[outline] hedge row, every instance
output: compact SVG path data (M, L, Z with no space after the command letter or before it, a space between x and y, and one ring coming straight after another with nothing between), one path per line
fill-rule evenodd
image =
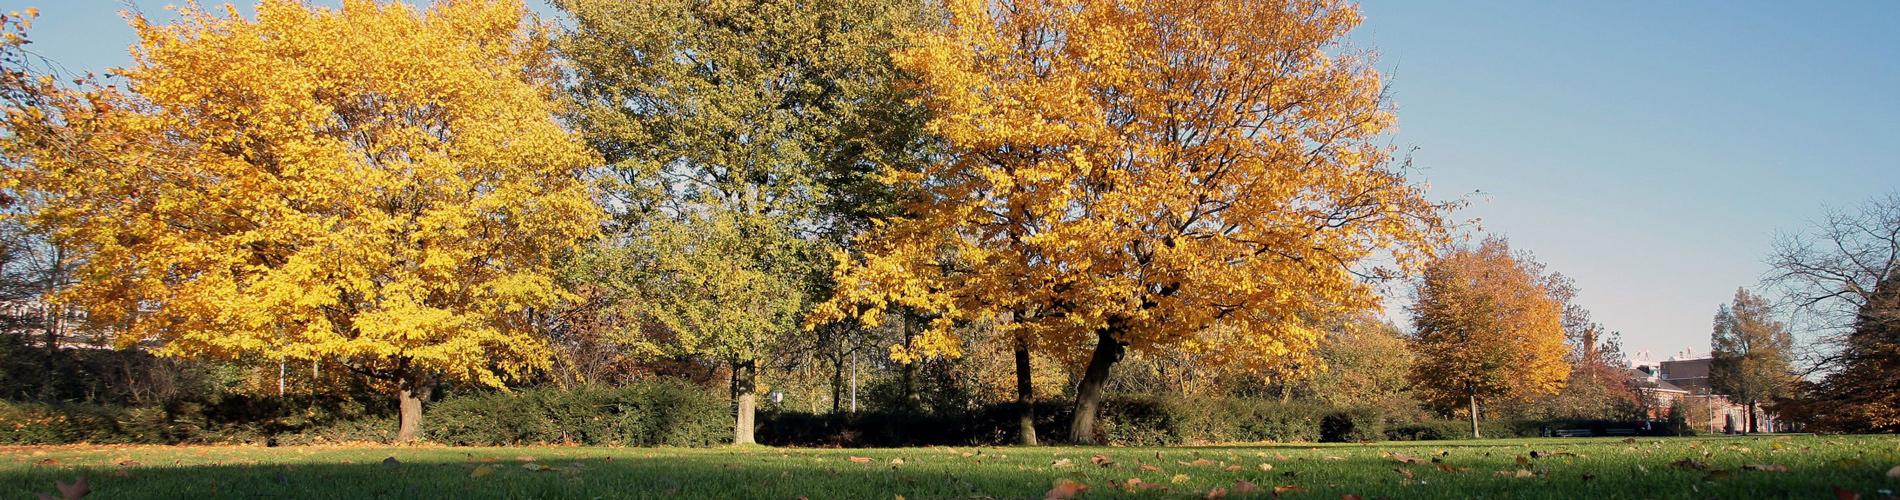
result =
M1384 415L1372 409L1329 409L1309 404L1253 399L1113 398L1105 401L1098 423L1097 441L1122 446L1156 446L1240 442L1292 442L1377 440L1383 437ZM935 445L986 445L1015 443L1020 405L1000 404L959 412L936 414L893 412L865 412L851 415L785 412L762 414L758 437L762 444L789 446L893 447ZM1067 403L1043 402L1036 404L1036 430L1042 442L1059 442L1067 438L1067 426L1072 409Z
M678 382L658 381L618 387L548 388L454 394L426 406L423 432L426 439L450 445L568 444L622 446L708 446L730 440L731 406L720 393ZM351 403L235 398L213 403L176 403L162 407L125 408L93 405L0 404L0 444L125 443L199 443L306 444L392 440L396 423L386 408L376 411ZM1098 420L1096 441L1125 446L1161 446L1248 442L1286 442L1461 439L1470 437L1468 421L1395 422L1374 408L1327 408L1307 403L1235 398L1136 397L1108 399ZM863 447L1008 444L1016 442L1019 406L1001 404L948 413L867 412L847 415L764 411L760 416L757 440L767 445ZM1487 438L1541 436L1558 429L1590 429L1601 435L1608 429L1633 427L1626 422L1489 420L1480 425ZM1036 428L1044 443L1065 441L1071 409L1067 403L1045 402L1036 404ZM1660 424L1647 434L1668 433Z
M704 446L730 439L731 426L727 401L715 392L677 382L653 382L620 387L597 387L563 390L553 388L451 395L426 406L423 435L430 440L454 445L498 445L544 443L640 446ZM0 444L28 445L82 443L113 444L271 444L292 445L349 442L390 442L398 425L388 408L377 409L350 402L238 397L212 403L177 402L163 406L127 407L87 404L0 403Z
M430 406L425 412L424 433L429 440L453 445L573 444L623 446L705 446L731 440L732 426L728 401L710 391L681 383L654 382L620 387L586 387L568 390L540 389L450 397Z

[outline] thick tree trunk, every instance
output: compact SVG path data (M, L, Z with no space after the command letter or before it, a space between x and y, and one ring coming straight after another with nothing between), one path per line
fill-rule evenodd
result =
M1477 401L1477 397L1474 392L1468 392L1469 417L1470 416L1472 434L1474 438L1482 438L1479 425L1479 413Z
M757 366L753 359L741 362L735 362L732 374L732 390L736 405L736 412L733 444L754 444L756 397L755 390Z
M1030 446L1038 445L1035 427L1035 401L1034 397L1031 360L1031 355L1027 342L1019 342L1015 350L1015 360L1017 395L1017 401L1020 408L1019 417L1019 444Z
M399 420L399 430L395 441L401 443L408 443L416 440L421 432L424 401L430 397L432 390L430 386L423 381L413 377L405 377L398 380Z
M1069 441L1076 443L1093 443L1096 420L1112 365L1121 360L1126 346L1114 338L1114 328L1106 328L1098 332L1098 344L1085 371L1084 376L1077 387L1077 399L1070 430Z

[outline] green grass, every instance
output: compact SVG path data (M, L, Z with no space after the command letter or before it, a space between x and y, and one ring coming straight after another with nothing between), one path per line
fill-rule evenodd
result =
M1900 436L1762 436L1726 438L1530 439L1354 444L1285 444L1166 448L1059 447L942 447L890 449L786 449L755 447L704 449L563 447L468 448L424 447L201 447L117 446L0 447L0 498L20 498L55 491L53 482L87 475L96 498L800 498L1041 498L1059 478L1087 484L1083 498L1132 495L1117 487L1131 478L1165 487L1131 494L1149 497L1198 497L1219 486L1233 490L1240 479L1263 487L1255 496L1271 497L1274 486L1297 486L1284 497L1334 499L1350 493L1367 498L1725 498L1832 497L1835 486L1853 490L1870 499L1895 495L1900 483L1886 472L1900 463ZM1744 470L1746 464L1786 466L1787 472ZM1709 470L1670 465L1686 458L1706 464ZM1410 466L1395 460L1394 453L1423 460ZM1098 453L1114 463L1105 467L1090 462Z

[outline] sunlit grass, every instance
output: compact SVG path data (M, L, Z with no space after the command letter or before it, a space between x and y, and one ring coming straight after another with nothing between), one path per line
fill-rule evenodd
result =
M54 483L86 475L96 498L340 498L653 498L682 496L710 498L1041 498L1058 480L1069 479L1089 487L1082 496L1199 496L1223 487L1232 498L1257 485L1252 496L1271 497L1276 486L1293 498L1388 497L1699 498L1832 497L1837 486L1871 498L1894 495L1900 482L1886 473L1900 463L1900 436L1729 437L1725 438L1531 439L1355 444L1281 444L1175 448L1052 447L941 447L885 449L815 449L744 447L704 449L563 447L463 448L429 447L228 447L84 446L0 448L0 496L15 498L55 492ZM1149 486L1128 491L1130 478Z

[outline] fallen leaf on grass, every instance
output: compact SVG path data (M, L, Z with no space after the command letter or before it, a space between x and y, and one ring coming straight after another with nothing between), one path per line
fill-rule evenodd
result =
M1790 470L1787 466L1779 464L1748 464L1741 467L1744 470L1766 472L1789 472Z
M1184 483L1190 480L1190 476L1183 474L1176 474L1171 478L1171 482L1177 484Z
M1285 493L1298 493L1307 491L1307 489L1301 486L1293 485L1278 485L1273 488L1273 492L1276 496Z
M1423 463L1423 460L1419 458L1406 455L1402 453L1393 453L1391 457L1394 460L1400 463L1409 464L1416 464Z
M1361 496L1357 494L1344 494L1339 497L1343 500L1362 500Z
M1888 470L1885 475L1889 478L1900 479L1900 465L1896 465Z
M1513 471L1498 471L1494 473L1495 476L1500 477L1527 478L1537 475L1528 469L1517 469Z
M1187 461L1177 461L1177 463L1187 466L1201 466L1213 464L1213 461L1202 458L1197 458L1191 462Z
M536 457L528 455L521 455L514 458L518 461L527 462L532 462L536 460ZM650 454L647 458L652 458Z
M873 461L873 459L869 457L849 456L847 459L848 461L856 463L869 463Z
M82 474L71 484L55 481L56 489L60 492L61 496L57 498L46 494L41 494L37 495L39 499L68 500L77 500L86 496L90 493L90 488L86 477Z
M1690 458L1685 458L1671 463L1670 466L1678 469L1695 470L1709 470L1709 464Z
M1260 471L1270 471L1274 468L1273 464L1269 463L1261 463L1257 466Z
M1529 460L1524 456L1520 455L1520 456L1515 457L1515 464L1522 466L1529 465Z
M1059 459L1052 462L1051 466L1058 468L1064 468L1069 467L1073 465L1072 459L1062 458L1064 459Z
M1232 492L1238 495L1248 495L1260 491L1261 488L1256 484L1246 480L1238 480L1232 488Z
M1232 465L1222 469L1227 472L1241 472L1244 468L1239 465Z
M1166 486L1158 484L1144 482L1139 478L1129 478L1122 483L1121 488L1129 492L1137 492L1149 490L1155 490L1166 489Z
M1144 464L1140 464L1140 469L1144 471L1151 472L1160 472L1163 470L1159 467L1151 464L1142 463Z
M58 459L54 458L46 458L36 462L37 465L45 465L43 466L57 465L60 463Z
M1832 492L1837 500L1860 500L1860 494L1856 491L1847 489L1837 486L1832 486Z
M1343 457L1335 456L1325 456L1322 460L1331 461L1342 461L1346 459Z
M1436 464L1437 469L1443 472L1451 473L1466 472L1470 470L1470 467L1460 467L1445 463Z
M1395 468L1394 471L1400 475L1407 479L1415 479L1415 474L1408 469L1404 468Z
M1114 466L1115 462L1105 455L1098 454L1092 456L1090 460L1091 463L1102 467Z
M1051 489L1046 492L1045 500L1058 500L1071 499L1088 489L1086 484L1064 478L1057 480Z
M1205 494L1203 498L1212 500L1213 499L1221 499L1226 497L1228 492L1226 488L1217 486L1211 489Z
M544 465L533 463L528 463L521 466L524 469L531 471L536 471L536 472L552 470L552 468Z

